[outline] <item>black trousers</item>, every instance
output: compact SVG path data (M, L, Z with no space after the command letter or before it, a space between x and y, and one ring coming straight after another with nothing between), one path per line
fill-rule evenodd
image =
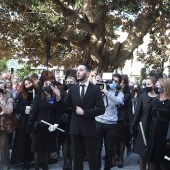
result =
M83 170L83 163L85 156L87 156L87 160L89 164L89 169L92 170L97 170L96 160L96 137L94 136L84 136L80 134L78 135L73 135L71 136L71 140L73 148L73 170Z
M97 138L97 170L100 170L101 168L101 155L103 143L104 140L105 150L105 159L104 170L110 170L112 166L112 162L113 152L114 144L116 136L116 124L107 124L96 121Z

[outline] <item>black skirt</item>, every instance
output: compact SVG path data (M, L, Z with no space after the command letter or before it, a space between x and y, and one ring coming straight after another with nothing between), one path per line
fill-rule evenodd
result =
M60 128L64 130L66 132L59 132L59 138L62 142L66 140L70 142L71 141L70 128L70 122L66 123L60 123Z
M117 122L116 131L116 140L117 142L126 143L127 141L128 129L129 128L124 125L124 121L119 121Z
M53 152L57 151L57 139L56 141L57 135L57 131L53 131L53 132L48 131L48 127L44 127L39 129L33 134L32 141L32 146L31 151L34 152Z

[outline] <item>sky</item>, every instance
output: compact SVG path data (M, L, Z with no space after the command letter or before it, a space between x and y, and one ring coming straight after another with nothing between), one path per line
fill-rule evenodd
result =
M125 64L125 66L122 71L122 73L125 73L129 75L129 76L132 75L140 75L141 68L145 67L144 66L144 64L140 63L142 62L137 61L137 57L135 55L136 53L136 49L133 53L133 55L134 59L132 60L127 60ZM143 49L144 53L145 52L147 51L147 47L149 42L149 34L147 34L144 38L144 40L143 38L144 43L138 47L138 50ZM128 34L129 33L125 32L116 31L117 34L121 36L116 40L119 41L121 43L127 39Z

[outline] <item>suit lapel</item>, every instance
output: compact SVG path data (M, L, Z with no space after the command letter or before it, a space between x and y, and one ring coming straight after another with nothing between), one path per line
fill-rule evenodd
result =
M78 84L76 87L76 93L75 91L76 95L74 96L78 96L77 97L80 102L80 86Z

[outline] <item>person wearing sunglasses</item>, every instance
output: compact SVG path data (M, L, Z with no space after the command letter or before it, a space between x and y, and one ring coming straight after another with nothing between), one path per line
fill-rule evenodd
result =
M5 120L5 115L7 115L12 114L13 110L13 99L8 97L7 94L6 88L7 86L6 82L2 80L0 80L0 142L1 160L1 164L2 170L9 170L10 168L10 150L9 146L8 135L5 128L5 123L4 118Z

